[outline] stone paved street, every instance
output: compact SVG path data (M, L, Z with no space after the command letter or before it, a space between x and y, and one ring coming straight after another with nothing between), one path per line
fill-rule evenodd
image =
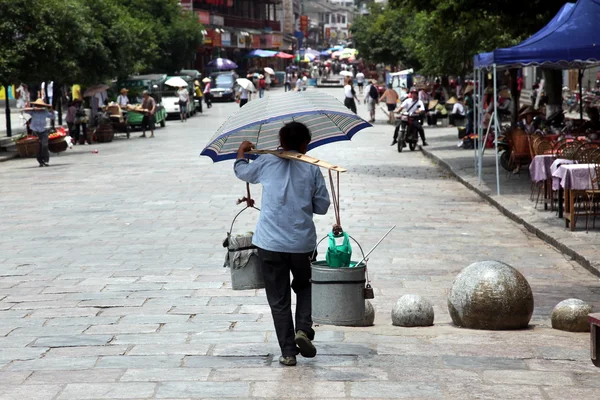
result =
M222 267L225 254L221 245L234 215L242 208L235 201L246 193L244 185L233 176L232 162L213 163L197 154L236 105L229 103L217 105L185 123L171 121L151 139L118 137L113 143L79 147L51 158L51 168L38 168L35 159L14 160L0 164L0 200L3 206L0 230L0 400L134 399L331 399L554 399L597 398L600 371L589 362L589 334L560 332L550 328L551 309L561 300L575 296L599 307L600 283L592 274L513 222L449 176L419 152L398 152L390 145L392 129L379 110L375 127L358 133L353 140L320 147L311 154L348 168L341 181L342 225L368 249L394 224L398 226L370 258L369 268L375 290L376 326L361 328L316 326L318 355L313 359L301 359L296 368L282 367L277 362L279 351L264 290L232 291L228 271ZM453 327L445 301L454 278L460 270L476 260L497 259L513 265L525 275L534 290L535 310L530 329L519 331L477 331ZM410 293L425 296L435 305L435 326L425 328L400 328L391 325L391 307L399 296ZM235 232L244 232L253 227L258 215L248 211L241 216ZM334 218L332 209L328 215L316 218L318 233L326 235ZM328 91L341 99L342 89L308 89ZM260 187L252 187L255 198L260 200ZM359 105L360 114L366 118L366 107Z

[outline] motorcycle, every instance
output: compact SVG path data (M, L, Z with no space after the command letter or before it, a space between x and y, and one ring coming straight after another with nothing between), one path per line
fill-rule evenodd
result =
M400 133L398 141L398 152L402 152L407 143L411 151L415 151L418 141L418 133L417 129L414 125L414 121L420 117L418 116L413 116L406 112L402 112L400 115Z

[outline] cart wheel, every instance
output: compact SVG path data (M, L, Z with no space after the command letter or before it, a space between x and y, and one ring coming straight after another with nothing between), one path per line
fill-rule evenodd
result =
M403 139L399 139L401 140L398 140L397 146L398 152L402 152L403 149L405 145L405 143Z
M411 151L415 151L417 143L415 142L410 142L409 145L409 147Z
M163 128L166 126L165 119L163 119L162 121L161 119L160 126Z

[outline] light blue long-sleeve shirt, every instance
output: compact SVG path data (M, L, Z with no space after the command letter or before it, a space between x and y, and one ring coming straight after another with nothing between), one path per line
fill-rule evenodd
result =
M46 110L37 110L30 113L31 117L30 129L35 132L44 132L46 129L46 119L49 118L54 121L54 113L50 112Z
M291 253L307 253L315 250L317 238L313 218L313 214L325 215L330 205L330 200L323 176L320 171L319 167L299 161L283 159L269 154L261 156L251 163L243 159L238 159L234 165L234 170L237 177L242 180L253 184L262 183L263 189L260 217L253 238L253 244L258 247L269 251Z

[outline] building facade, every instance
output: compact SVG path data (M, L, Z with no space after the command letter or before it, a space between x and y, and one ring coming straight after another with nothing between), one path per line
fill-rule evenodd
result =
M203 45L198 48L194 62L195 68L202 71L207 63L211 60L218 57L228 58L238 63L242 71L248 68L248 60L245 56L254 49L270 50L291 52L295 50L294 46L295 40L293 32L297 17L294 13L294 5L298 10L298 0L179 0L182 9L195 13L205 28ZM291 3L291 15L289 11Z
M307 40L307 47L320 48L327 48L335 45L346 44L351 40L351 36L350 29L353 17L356 11L355 2L350 0L304 0L302 3L303 14L309 16L309 34Z

